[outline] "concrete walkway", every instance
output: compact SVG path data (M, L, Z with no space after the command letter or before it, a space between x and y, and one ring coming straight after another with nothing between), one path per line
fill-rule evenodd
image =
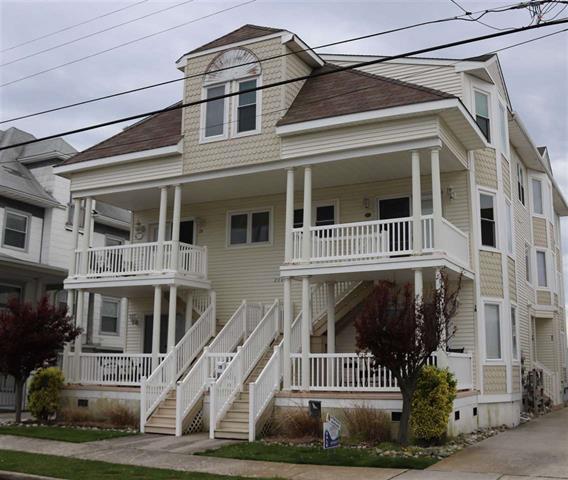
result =
M96 442L78 444L11 436L0 436L0 449L16 450L122 464L229 475L300 480L390 480L485 480L568 479L568 409L564 409L528 423L518 428L485 440L454 455L423 471L394 469L358 468L291 464L257 461L252 461L196 456L191 453L217 447L232 442L209 439L207 434L188 435L180 438L155 435L132 436Z

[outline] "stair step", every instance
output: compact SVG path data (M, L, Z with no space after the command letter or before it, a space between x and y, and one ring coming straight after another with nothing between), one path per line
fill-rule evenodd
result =
M249 416L249 415L248 411L242 411L234 410L231 408L227 413L223 419L223 421L240 421L238 422L244 421L248 422Z
M159 410L152 414L149 420L154 419L163 419L167 421L170 420L175 420L176 417L175 412L172 414L164 412L160 412Z
M214 435L216 439L227 439L244 440L248 440L248 431L246 432L237 432L220 430L216 430Z
M248 432L248 419L243 421L235 420L230 421L223 419L219 425L219 430L242 431Z
M145 433L165 434L168 435L175 435L175 425L174 427L149 425L145 425Z

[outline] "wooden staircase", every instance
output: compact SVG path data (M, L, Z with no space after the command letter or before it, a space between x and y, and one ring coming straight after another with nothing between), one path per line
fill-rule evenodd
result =
M153 433L160 434L175 435L176 411L176 389L173 388L152 414L145 425L145 433Z
M215 438L222 439L237 439L248 440L249 430L249 383L255 382L271 357L273 352L273 345L279 344L281 340L280 335L264 353L244 383L242 392L240 392L223 418L215 431Z

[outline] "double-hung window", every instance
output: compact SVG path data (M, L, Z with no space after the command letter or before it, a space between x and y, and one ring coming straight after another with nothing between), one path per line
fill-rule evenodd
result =
M532 193L533 213L542 215L544 214L543 201L543 193L542 184L541 180L533 178L531 184L532 182Z
M479 91L474 91L475 99L475 108L476 122L482 131L487 140L490 141L490 126L489 103L489 96L486 94Z
M335 224L335 206L332 202L331 204L327 204L321 205L315 207L315 215L314 226L324 226L331 225ZM294 228L301 228L303 225L303 208L299 208L294 210Z
M225 116L226 99L223 98L209 101L205 105L205 114L204 137L207 138L221 137L225 135ZM206 97L208 100L225 94L225 85L207 87L206 92Z
M237 122L236 130L238 134L246 132L257 131L257 91L247 92L246 91L257 87L257 80L255 79L238 82L238 92L245 92L238 95L236 120Z
M3 245L21 250L25 250L27 247L28 234L29 232L30 216L25 214L9 210L5 210L5 222L3 238Z
M484 304L486 349L486 358L492 360L497 360L501 359L501 336L500 315L499 304Z
M229 230L229 235L228 242L230 246L262 244L270 243L271 217L271 210L261 210L259 211L236 213L230 213L228 222Z
M524 170L521 164L517 162L517 184L518 198L520 202L524 205L526 205L525 202L525 191L524 174Z
M544 251L537 251L536 254L537 278L537 283L538 287L548 287L547 271L546 252Z
M519 360L519 352L517 326L516 311L516 307L511 306L511 328L512 350L512 356L514 360Z
M106 334L113 334L117 335L119 332L120 301L119 299L102 297L102 298L100 332Z
M496 234L495 211L494 204L495 196L488 194L480 193L480 210L481 232L481 240L483 246L496 247Z

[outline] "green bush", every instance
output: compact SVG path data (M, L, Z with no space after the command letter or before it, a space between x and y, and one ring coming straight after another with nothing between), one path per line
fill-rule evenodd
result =
M439 369L433 366L427 366L422 369L413 398L410 423L414 438L418 443L427 444L439 443L446 437L448 419L453 409L453 402L456 397L457 383L452 373L445 369Z
M40 421L47 421L49 417L56 413L59 404L60 392L64 384L64 376L60 369L55 367L49 367L37 371L33 376L29 386L28 395L28 406L31 413Z

